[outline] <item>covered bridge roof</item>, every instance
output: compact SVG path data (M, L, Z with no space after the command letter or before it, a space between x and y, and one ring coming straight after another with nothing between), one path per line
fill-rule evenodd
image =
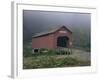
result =
M62 26L58 27L54 27L54 28L43 32L37 33L33 36L32 35L33 38L42 36L50 34L55 32L60 29L64 27L65 29L72 33L71 29L70 31L66 26Z

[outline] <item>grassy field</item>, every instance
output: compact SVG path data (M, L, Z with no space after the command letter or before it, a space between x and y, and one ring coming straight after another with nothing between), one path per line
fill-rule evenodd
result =
M40 53L32 54L32 53L31 49L26 49L28 50L25 49L26 54L24 54L23 63L23 69L29 69L44 68L48 68L63 67L68 67L83 66L90 66L91 62L90 61L90 53L89 52L81 51L83 50L73 49L73 53L69 55L63 54L56 54L56 52L51 50L50 50L46 53Z
M53 56L42 56L32 57L28 57L24 58L24 64L23 68L25 69L29 69L42 68L48 68L61 67L68 67L81 66L89 66L90 64L90 62L88 61L83 61L79 60L69 57L61 57L60 59L60 56L55 56L57 55Z

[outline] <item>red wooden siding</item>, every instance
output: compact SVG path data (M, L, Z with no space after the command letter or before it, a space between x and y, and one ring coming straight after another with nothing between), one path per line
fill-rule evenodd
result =
M32 48L46 48L50 49L54 48L54 36L55 35L51 34L47 36L45 36L34 38L32 40Z
M68 39L68 45L69 49L72 45L70 45L70 42L72 42L72 32L71 32L64 27L61 27L61 28L54 32L47 35L42 36L38 37L40 36L36 37L33 37L32 42L32 46L33 50L35 48L42 48L53 49L57 48L57 38L63 36L64 36L68 37L69 41Z

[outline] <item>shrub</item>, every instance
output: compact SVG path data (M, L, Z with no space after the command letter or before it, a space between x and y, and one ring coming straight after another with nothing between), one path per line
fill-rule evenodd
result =
M60 67L67 67L72 66L70 67L75 66L83 66L90 65L90 62L88 61L81 61L74 58L68 57L62 57L60 58L55 55L56 56L51 56L46 55L42 56L32 57L24 58L24 69L29 69L42 68L47 68Z
M26 57L32 56L32 49L30 48L24 48L23 51L23 56Z

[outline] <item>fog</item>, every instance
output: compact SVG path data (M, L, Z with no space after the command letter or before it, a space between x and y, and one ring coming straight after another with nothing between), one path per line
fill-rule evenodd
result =
M69 12L71 13L65 12L55 12L39 11L27 10L23 10L23 37L24 35L23 39L24 41L28 41L32 39L32 35L34 35L36 33L41 32L53 27L58 27L64 25L68 28L74 33L75 32L84 30L83 31L83 32L86 31L85 33L87 33L87 36L90 36L90 30L91 24L90 26L91 20L91 15L88 13L75 13L71 12L73 13Z

